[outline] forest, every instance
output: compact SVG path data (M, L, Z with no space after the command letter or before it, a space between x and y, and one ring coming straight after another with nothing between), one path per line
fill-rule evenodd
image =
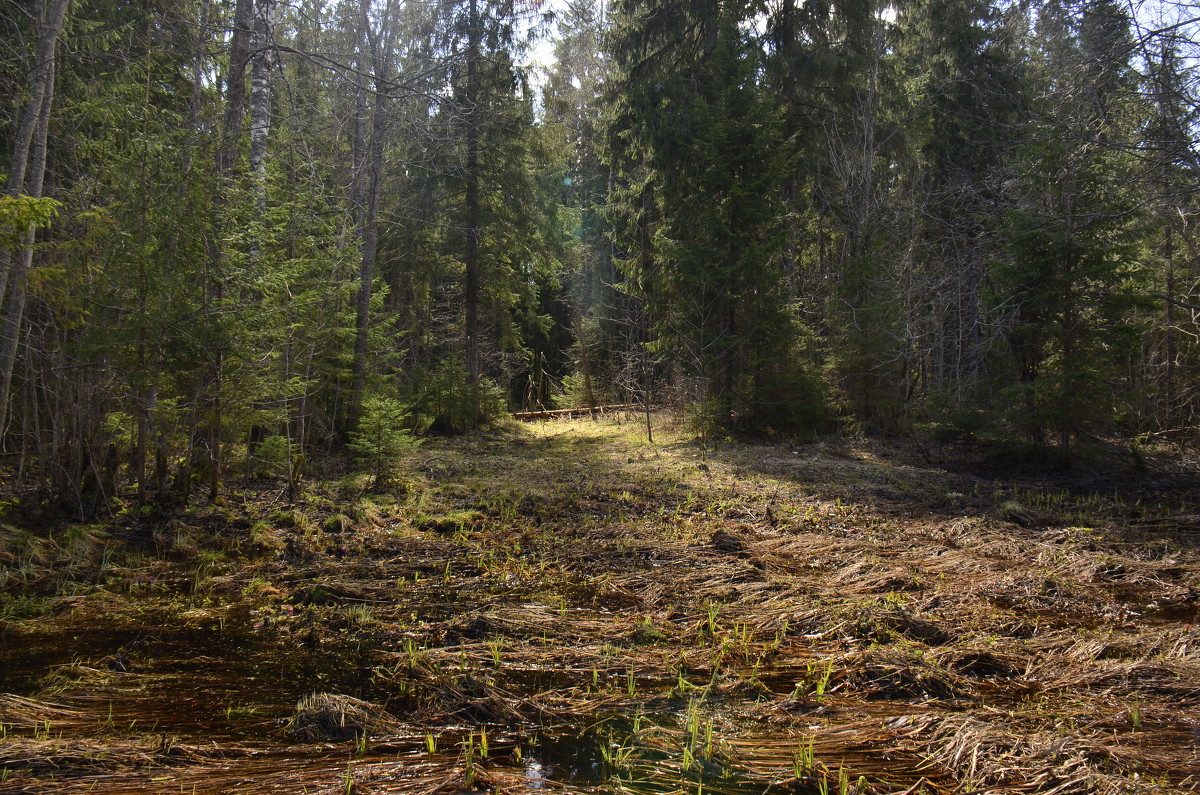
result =
M1069 464L1095 447L1195 442L1200 295L1193 212L1197 172L1195 22L1186 6L1100 2L989 3L984 0L691 2L310 2L180 0L135 4L12 2L2 20L0 147L10 153L1 224L0 434L18 483L91 511L131 489L139 500L220 499L225 476L265 467L298 479L325 453L386 444L372 429L399 428L414 436L474 430L511 411L616 403L679 407L704 437L801 438L840 429L976 441L1020 458Z
M1200 790L1200 234L1200 14L1187 0L7 0L0 13L0 482L0 793L419 795L1146 795Z

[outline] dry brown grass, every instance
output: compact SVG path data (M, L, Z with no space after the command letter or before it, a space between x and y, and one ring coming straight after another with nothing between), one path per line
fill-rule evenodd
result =
M16 626L17 643L61 643L68 637L113 633L137 664L128 674L110 675L101 662L116 643L75 644L46 701L9 696L0 705L9 740L10 791L217 791L245 781L261 792L519 792L539 787L621 793L815 793L823 786L848 793L1122 793L1194 791L1200 771L1200 636L1194 624L1200 584L1196 539L1170 517L1195 515L1194 493L1106 495L1055 484L995 482L919 464L866 442L829 442L804 446L696 444L668 425L647 445L635 425L610 420L549 421L508 435L430 442L407 462L402 490L388 496L317 484L274 530L278 551L215 561L144 559L114 570L129 597L113 600L114 584L78 596L59 616ZM318 691L354 694L300 713L286 732L296 697ZM134 725L140 716L169 724L170 749ZM211 535L231 545L248 532L210 526ZM46 548L8 556L36 568ZM162 700L193 691L171 717ZM182 583L158 593L144 585L152 572L155 582ZM205 523L195 522L187 534L203 544Z

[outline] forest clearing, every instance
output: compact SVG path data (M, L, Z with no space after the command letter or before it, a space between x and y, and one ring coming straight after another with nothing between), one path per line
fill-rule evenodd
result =
M1112 795L1195 792L1200 778L1200 103L1200 15L1184 0L10 0L0 17L0 793L608 793L612 795Z
M49 533L36 517L1 525L0 792L511 793L533 791L633 793L1121 793L1194 791L1200 780L1200 604L1199 505L1193 460L1150 460L1151 476L1129 472L1019 479L970 471L962 452L839 438L796 445L696 441L669 417L657 414L654 445L639 424L617 417L559 419L435 441L407 452L391 479L376 489L366 475L310 480L290 504L279 479L230 484L228 506L156 511L136 507L100 524L67 524Z

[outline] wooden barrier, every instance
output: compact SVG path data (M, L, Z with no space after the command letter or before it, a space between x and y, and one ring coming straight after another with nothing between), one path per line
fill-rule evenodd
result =
M517 412L512 415L516 420L529 421L542 419L569 418L580 416L595 415L611 412L622 411L643 411L644 407L639 404L622 404L618 405L612 405L540 411Z

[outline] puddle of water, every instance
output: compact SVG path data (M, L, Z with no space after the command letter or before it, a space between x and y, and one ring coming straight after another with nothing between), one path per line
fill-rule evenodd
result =
M1194 592L1176 599L1158 599L1152 587L1136 586L1118 590L1117 595L1123 602L1129 618L1136 621L1161 624L1172 623L1194 624L1200 621L1200 596Z
M1200 605L1189 603L1152 603L1139 611L1141 619L1148 622L1165 623L1175 623L1194 624L1200 621Z
M0 645L0 692L33 697L49 684L64 694L47 698L98 713L104 723L116 728L137 727L207 739L267 739L279 731L274 722L290 717L297 699L314 691L331 691L368 699L373 669L369 651L351 642L324 641L318 649L307 650L284 644L268 633L256 633L246 619L220 627L111 629L69 627L53 633L28 634L8 631Z
M388 694L373 691L372 677L377 652L347 637L327 635L311 650L294 640L281 640L273 628L254 629L262 617L244 609L228 611L225 623L186 627L149 617L142 628L46 625L43 632L10 630L0 643L0 691L34 696L56 668L65 676L62 697L43 697L86 712L87 720L65 730L69 737L129 736L149 732L175 735L180 744L256 748L254 755L223 761L220 775L229 781L263 781L264 791L290 791L283 779L310 781L346 764L352 744L299 745L283 729L299 696L326 690L384 704ZM486 767L518 776L529 789L615 790L646 794L698 790L725 795L761 795L816 792L815 787L788 781L787 758L746 761L744 752L695 757L682 740L676 707L664 708L663 726L652 726L653 716L637 722L624 713L588 717L586 728L577 725L541 729L537 735L494 741L494 752ZM437 768L442 776L462 766L460 744L478 726L437 730L439 754L424 751L424 735L383 739L352 764L387 766L420 764ZM171 783L156 789L148 772L129 791L186 791L210 774L208 761L173 769ZM518 693L567 686L579 679L579 671L531 670L512 678ZM637 677L637 692L666 694L676 679L647 675ZM855 758L861 770L894 769L894 760ZM119 649L129 657L129 672L110 671L106 663ZM94 770L81 770L70 786L94 781ZM75 663L93 668L76 683L70 679ZM201 786L197 792L222 790Z

